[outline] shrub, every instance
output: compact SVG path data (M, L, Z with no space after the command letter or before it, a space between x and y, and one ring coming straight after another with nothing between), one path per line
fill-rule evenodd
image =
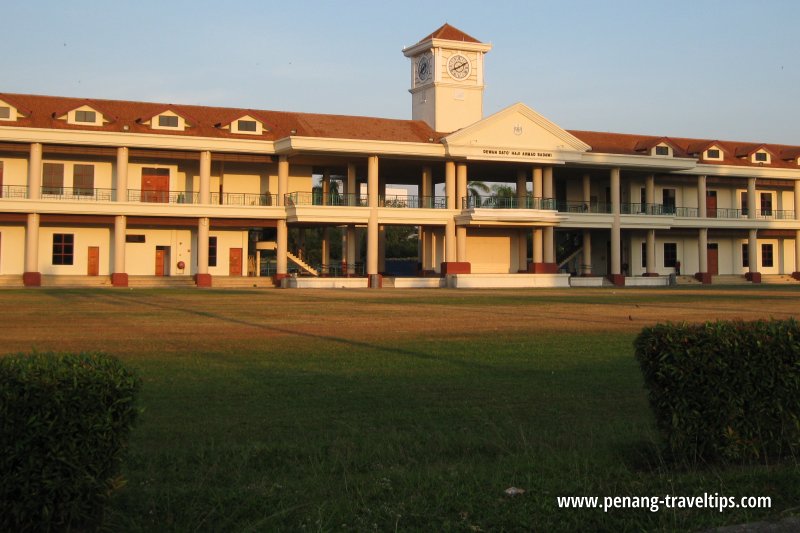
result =
M676 459L688 461L765 461L784 454L800 452L800 328L797 321L792 319L750 322L716 322L697 325L681 324L665 324L643 329L635 341L635 353L641 367L658 428L669 450Z
M0 509L0 531L45 531L92 530L101 524L104 506L112 491L123 484L117 473L130 430L137 414L134 401L141 381L117 360L102 354L43 354L0 356Z

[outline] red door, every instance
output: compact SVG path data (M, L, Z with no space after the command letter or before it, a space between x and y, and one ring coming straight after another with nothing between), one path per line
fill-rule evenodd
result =
M707 259L708 273L711 275L719 275L718 264L718 243L708 243L707 248Z
M165 276L166 274L165 268L166 260L166 250L162 248L156 248L155 276Z
M229 276L241 276L242 274L243 248L231 248L229 255Z
M168 203L169 199L169 169L159 169L145 168L142 171L141 188L141 201L155 203Z
M93 246L88 247L87 270L87 276L99 276L99 247Z
M706 201L707 217L712 218L717 218L717 191L708 190L706 196Z

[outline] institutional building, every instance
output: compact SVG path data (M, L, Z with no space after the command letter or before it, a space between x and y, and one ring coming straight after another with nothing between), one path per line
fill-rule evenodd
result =
M446 24L403 52L410 61L412 120L407 120L0 93L0 276L7 284L48 285L72 278L125 287L137 278L169 277L202 286L221 285L236 279L273 281L290 286L563 286L607 279L618 285L661 284L674 274L692 276L706 284L720 276L737 276L757 284L766 275L800 276L800 146L565 130L521 103L489 116L483 116L484 60L492 47ZM390 225L416 226L419 236L418 277L384 279L384 229ZM322 228L321 265L306 265L289 237L294 228ZM470 182L506 183L493 194L472 195ZM341 257L331 258L331 227L342 229Z

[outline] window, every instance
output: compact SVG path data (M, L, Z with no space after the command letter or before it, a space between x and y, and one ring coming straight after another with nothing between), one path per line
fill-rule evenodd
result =
M760 193L761 211L761 216L772 216L773 213L772 208L772 193Z
M0 106L0 119L10 119L11 113L11 111L10 107L4 106Z
M256 121L252 120L238 120L237 127L239 131L253 132L257 132L257 125Z
M664 267L675 267L677 262L677 243L664 243Z
M74 255L74 234L53 234L52 261L52 265L73 265Z
M145 235L141 234L127 234L126 237L125 242L128 243L144 243L146 242L145 237Z
M742 265L745 269L749 267L749 248L747 243L743 243L742 246Z
M768 160L768 154L764 152L758 152L754 154L754 158L756 162L767 162Z
M641 253L642 257L641 264L642 268L646 268L647 264L647 244L646 242L642 242L641 247Z
M63 194L64 172L64 165L60 163L43 163L43 170L42 193L47 194L59 195Z
M720 150L718 149L708 149L706 153L706 158L709 159L721 159Z
M743 216L747 216L749 211L748 206L748 200L747 202L748 197L747 192L744 191L740 193L740 195L741 211Z
M76 110L75 113L75 119L74 117L75 122L89 123L96 124L96 114L94 111L80 110Z
M773 244L761 244L761 250L762 258L761 263L763 267L773 267Z
M75 164L73 171L73 191L74 195L83 196L93 196L94 192L94 166L85 164Z
M172 116L162 115L158 117L158 125L161 127L177 128L179 125L178 116Z
M209 267L213 267L217 266L217 237L211 236L209 239L208 264Z
M655 154L661 156L668 156L669 154L669 147L667 146L656 146L655 149Z

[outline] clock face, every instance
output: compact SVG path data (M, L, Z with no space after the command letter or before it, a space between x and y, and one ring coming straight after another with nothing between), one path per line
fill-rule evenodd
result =
M431 64L429 56L423 55L418 59L416 71L418 79L422 82L427 81L431 76Z
M462 80L468 77L471 71L471 65L468 59L464 56L460 54L455 54L448 59L448 71L451 77L457 80Z

